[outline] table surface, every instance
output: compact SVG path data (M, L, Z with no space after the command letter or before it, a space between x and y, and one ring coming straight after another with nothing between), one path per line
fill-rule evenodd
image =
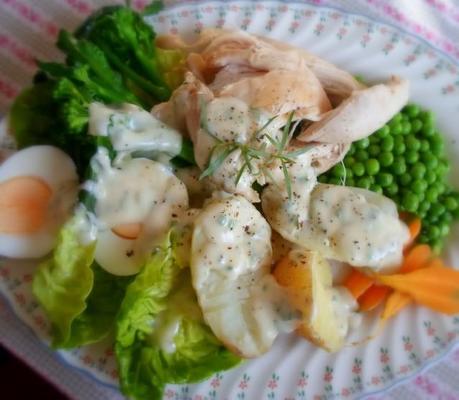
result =
M4 114L20 89L28 84L35 68L34 58L56 58L57 54L51 45L50 37L55 37L57 27L53 20L69 29L74 28L90 10L115 1L105 0L0 0L0 116ZM17 319L0 296L0 342L16 359L0 351L0 375L2 379L2 398L30 398L29 393L41 393L40 398L47 399L117 400L123 398L116 390L98 384L87 376L63 364L54 352L39 342L33 333ZM311 0L304 2L322 5L335 6L347 11L381 20L421 37L450 56L459 63L459 0ZM373 399L428 399L459 400L459 345L447 356L381 395L367 397ZM11 51L15 51L21 65L16 69L11 60ZM150 2L145 0L132 0L133 7L140 7ZM21 377L22 389L4 382L18 382L17 376ZM16 41L33 44L26 52ZM165 1L166 6L186 1ZM44 381L50 382L56 389L50 388ZM34 21L30 20L31 15L35 15Z

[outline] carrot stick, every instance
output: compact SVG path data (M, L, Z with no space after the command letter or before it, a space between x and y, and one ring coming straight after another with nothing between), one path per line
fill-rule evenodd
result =
M459 313L459 271L445 267L438 267L434 266L416 270L407 274L385 275L376 275L376 279L382 284L390 287L396 290L411 296L416 302L440 312L447 314L454 314Z
M52 195L52 191L50 187L46 182L39 178L30 176L19 176L6 180L0 184L0 232L10 234L32 233L38 231L45 221L48 205Z
M405 251L407 251L413 244L420 233L421 229L421 220L418 218L416 218L411 220L408 224L409 233L410 235L409 240L405 245Z
M377 307L384 301L389 294L391 290L387 287L383 286L374 285L358 298L359 308L360 311L370 311Z
M374 283L375 280L356 269L353 269L352 271L346 279L343 284L349 291L356 300L367 291Z
M385 321L394 316L402 310L407 305L412 302L412 298L408 295L397 291L395 291L389 295L386 301L384 309L382 314L381 319Z
M402 273L408 273L420 268L426 267L428 263L432 256L432 252L429 246L425 244L420 244L422 245L417 245L410 250L406 256L401 268L399 272Z

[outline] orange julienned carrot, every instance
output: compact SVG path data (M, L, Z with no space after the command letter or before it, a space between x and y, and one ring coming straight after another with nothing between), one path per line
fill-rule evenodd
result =
M406 274L384 275L376 275L376 279L382 284L408 295L413 298L416 302L440 312L447 314L454 314L459 313L459 271L450 268L438 266L422 268Z
M391 289L385 286L373 285L367 290L358 298L359 308L360 311L370 311L377 307L384 301L391 291Z
M406 306L412 302L412 298L408 295L404 293L397 291L393 291L388 297L385 304L381 317L382 320L386 320L394 316L399 312Z
M411 220L408 224L409 234L410 236L408 241L405 245L405 250L408 250L414 243L416 239L420 233L422 225L420 218L416 218Z
M405 258L399 272L402 273L407 273L423 267L427 266L433 255L431 249L428 245L424 244L414 246L412 249L410 249Z
M366 275L357 269L353 269L352 271L346 279L342 285L347 288L354 298L357 299L367 291L373 284L375 282L374 279Z

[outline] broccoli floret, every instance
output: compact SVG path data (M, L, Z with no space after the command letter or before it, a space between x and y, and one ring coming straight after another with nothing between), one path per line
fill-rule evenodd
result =
M151 27L143 21L142 17L131 9L124 7L110 7L93 17L77 30L77 37L88 39L102 49L111 64L120 71L124 78L137 86L152 97L156 102L167 100L172 92L166 82L165 77L158 60L157 50L154 44L155 34Z

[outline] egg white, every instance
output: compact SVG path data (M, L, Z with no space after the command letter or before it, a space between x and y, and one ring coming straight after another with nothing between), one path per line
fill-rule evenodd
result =
M0 255L12 258L36 258L44 256L53 249L59 229L69 215L76 201L78 189L78 177L74 163L66 153L56 147L45 145L33 146L17 152L7 159L0 167L0 183L15 177L30 176L40 178L48 184L52 192L44 224L38 231L30 234L10 234L0 233Z

